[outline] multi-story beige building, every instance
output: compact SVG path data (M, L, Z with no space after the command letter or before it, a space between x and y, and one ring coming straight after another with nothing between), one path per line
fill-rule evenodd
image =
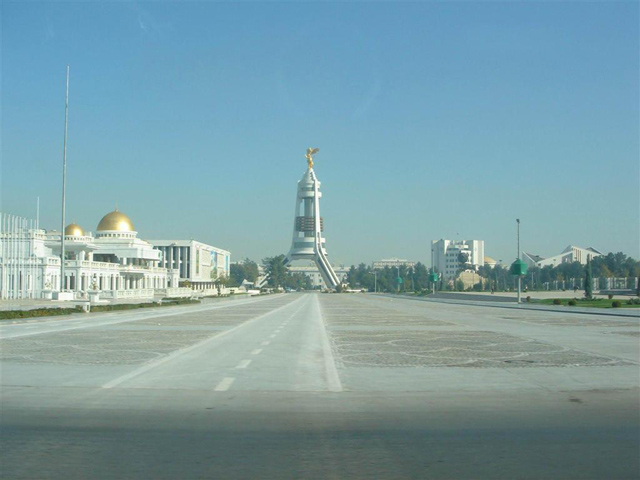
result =
M230 272L230 252L195 240L149 240L153 248L161 252L160 266L171 272L176 272L181 282L189 282L192 288L199 289L205 289L214 288L215 282L220 276L228 277Z

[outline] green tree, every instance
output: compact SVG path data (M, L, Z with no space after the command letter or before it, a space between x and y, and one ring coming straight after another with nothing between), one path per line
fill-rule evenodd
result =
M358 274L356 267L352 265L349 270L347 274L347 279L346 277L347 282L352 289L357 287L358 283Z
M263 267L267 276L268 274L268 285L274 288L278 288L285 285L287 274L288 276L288 269L285 264L285 255L282 254L274 257L267 257L262 260Z
M358 288L370 290L373 290L373 282L371 282L370 267L369 267L363 263L360 263L357 268L357 280Z
M254 283L259 275L258 265L253 261L248 258L245 258L242 263L234 263L230 265L229 284L233 286L240 286L244 280ZM212 272L212 278L215 278L215 272Z
M414 286L416 291L421 291L429 287L429 273L427 268L423 263L418 262L415 266L414 271Z
M468 269L470 265L469 262L469 256L468 254L464 252L460 252L458 255L457 259L459 263L458 273L464 272L464 271Z
M591 261L590 257L587 257L587 263L585 271L584 289L585 293L585 298L590 301L593 297L593 279L592 272Z
M232 263L230 267L229 281L232 286L240 286L245 277L244 268L242 264ZM212 270L211 276L215 281L215 274Z
M302 290L300 289L308 290L312 289L311 279L306 275L302 273L298 272L292 273L288 272L285 278L283 286L295 290Z
M242 264L244 272L244 279L250 282L254 283L257 279L259 275L259 269L257 263L253 261L248 258L245 258Z
M231 284L231 280L223 274L222 274L215 279L214 284L218 292L218 295L221 295L221 292L222 288L226 286Z

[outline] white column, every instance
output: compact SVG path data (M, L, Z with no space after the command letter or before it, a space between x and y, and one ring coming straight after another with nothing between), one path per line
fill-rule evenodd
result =
M178 276L180 277L182 276L181 267L182 269L181 263L182 265L182 254L181 256L182 251L181 247L177 247L176 249L176 253L177 257L176 256L177 261L176 264L177 262L176 268L178 272Z

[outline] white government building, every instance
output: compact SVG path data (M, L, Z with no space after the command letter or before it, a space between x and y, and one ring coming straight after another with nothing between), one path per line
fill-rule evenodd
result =
M88 292L100 291L100 299L151 298L155 296L179 296L179 282L191 277L181 278L181 273L188 271L192 263L185 257L179 256L168 264L161 251L151 243L138 238L131 219L125 214L116 209L103 217L97 227L95 236L75 223L68 225L64 230L65 248L65 277L62 283L60 277L61 232L41 230L33 221L7 214L0 214L0 299L38 298L78 299L87 298ZM221 271L228 274L228 264L229 252L219 250L226 254ZM183 244L180 240L171 244Z
M176 240L148 240L152 246L163 254L159 265L171 272L177 271L181 282L189 282L192 288L202 290L215 288L215 279L223 276L228 278L230 271L230 252L193 240L182 241Z
M460 272L461 265L459 259L461 253L467 255L468 260L467 264L471 264L474 271L479 267L484 265L485 260L483 240L449 240L441 239L432 241L431 249L432 259L432 265L438 272L442 273L445 280L449 280L457 277Z

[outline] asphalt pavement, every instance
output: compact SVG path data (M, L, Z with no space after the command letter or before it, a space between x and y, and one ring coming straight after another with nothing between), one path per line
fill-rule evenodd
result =
M0 348L2 396L0 472L3 478L50 479L343 478L631 479L640 478L639 319L459 305L359 294L287 294L197 305L48 319L0 326Z

